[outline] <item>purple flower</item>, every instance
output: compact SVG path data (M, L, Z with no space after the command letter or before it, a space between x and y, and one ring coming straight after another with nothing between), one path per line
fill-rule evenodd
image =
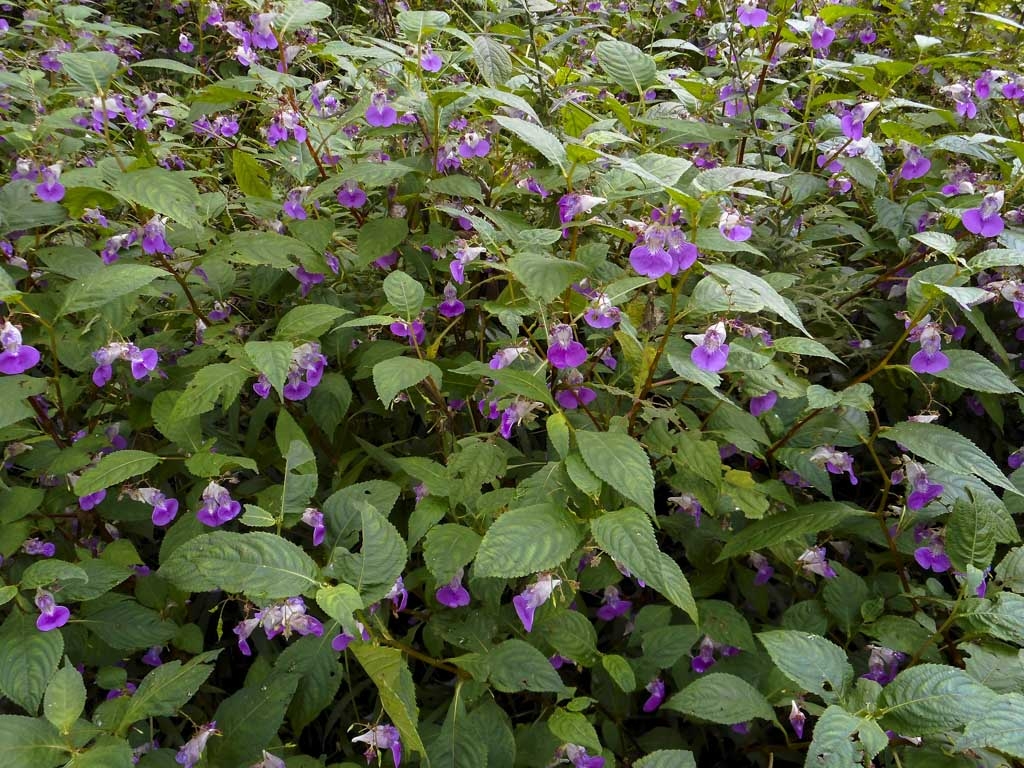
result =
M577 369L571 368L567 373L563 381L563 388L559 389L555 396L556 401L565 409L571 410L588 405L596 399L596 393L588 387L581 386L584 380L582 375Z
M505 368L527 352L527 348L522 346L515 346L498 350L491 359L488 366L493 370L499 370Z
M360 188L357 182L351 181L346 181L341 187L337 194L337 200L339 204L346 208L355 209L361 208L367 201L367 195L365 191Z
M924 467L918 463L904 457L905 470L894 472L892 479L893 483L901 482L905 476L910 492L907 497L907 507L911 510L919 510L940 496L943 491L943 485L930 482Z
M824 23L820 17L816 17L811 32L811 47L815 50L825 50L831 45L836 36L835 31Z
M950 559L945 552L943 538L937 533L933 532L927 538L925 545L914 550L914 557L917 563L925 570L931 570L935 573L943 573L949 570L952 566Z
M261 373L256 381L253 385L253 390L260 398L265 399L269 396L272 386L269 380L265 375Z
M166 224L167 218L155 214L144 226L141 244L145 254L150 255L159 254L173 255L173 249L166 240Z
M141 658L142 663L152 667L162 666L163 662L161 658L162 646L152 646Z
M282 206L283 213L290 218L298 220L305 220L308 214L302 204L305 197L310 188L307 187L301 187L290 190L285 201Z
M700 644L698 654L691 659L691 669L698 674L703 674L712 666L717 662L714 656L715 645L713 641L709 636L705 635Z
M752 236L751 222L750 218L742 215L735 209L730 208L723 211L720 217L719 226L720 233L730 241L739 242L748 240Z
M314 547L320 546L324 541L326 534L326 530L323 513L319 510L315 508L306 508L301 517L301 521L313 528L312 537L312 542Z
M584 319L592 328L601 329L610 328L619 322L621 318L621 312L618 307L613 306L609 298L605 293L597 292L592 299L591 306L584 312Z
M609 586L605 588L601 607L597 610L596 614L598 618L604 621L611 621L620 616L626 613L631 609L632 605L631 601L622 598L616 586Z
M767 11L757 6L756 0L742 0L737 6L737 18L741 26L756 28L764 26L767 22L768 15Z
M699 527L701 522L702 510L702 506L698 499L693 495L688 493L684 493L678 496L670 497L668 499L675 507L674 512L689 515L694 519L694 524Z
M216 729L216 721L211 722L201 726L196 733L176 754L175 761L184 768L194 768L199 762L210 736L220 734Z
M747 110L747 104L745 98L745 86L735 81L733 83L724 85L719 91L718 97L723 106L723 112L726 117L736 117Z
M408 601L408 592L405 588L403 578L399 575L389 592L385 595L385 599L391 600L393 609L397 613L406 609Z
M923 177L930 171L931 165L931 161L923 155L921 151L917 146L905 144L903 148L904 156L904 162L901 166L899 172L901 178L905 180L912 180Z
M262 751L263 758L260 762L252 766L252 768L287 768L287 764L283 759L264 750Z
M425 43L422 48L419 60L421 68L425 71L435 73L442 69L443 63L441 56L433 51L432 47L429 43Z
M197 518L206 526L217 527L235 518L241 511L241 504L232 499L228 490L215 482L211 481L202 493L202 503L197 513Z
M905 654L880 646L870 645L871 652L868 663L869 671L861 677L886 685L896 677L902 663L906 658Z
M22 550L25 554L32 555L38 555L49 558L54 556L56 552L56 546L51 542L47 542L41 541L37 538L29 538L22 543Z
M296 596L277 602L258 612L255 616L263 627L268 639L272 639L282 634L286 639L291 637L293 632L303 636L312 635L319 637L323 634L323 626L319 620L307 614L304 600L300 597Z
M605 198L576 193L568 193L559 198L558 205L560 222L564 225L572 221L581 214L588 214L597 205L608 202ZM567 230L563 230L563 236L568 237Z
M754 584L758 586L764 585L771 579L774 574L774 569L763 555L755 552L750 554L748 558L750 565L756 569L756 573L754 579Z
M397 112L390 104L387 99L387 94L382 91L378 91L372 96L370 105L367 109L365 115L365 119L370 126L377 127L389 127L393 125L397 122Z
M425 326L421 320L417 319L410 322L403 320L399 320L390 324L389 329L395 336L408 339L410 346L421 345L425 342Z
M640 230L636 243L630 252L630 264L638 274L657 279L667 274L674 275L689 268L699 258L699 253L695 245L687 241L685 234L678 224L681 217L678 211L667 214L659 209L654 210L651 223L631 222L626 223Z
M183 32L179 34L179 41L178 50L182 53L190 53L194 50L194 46L191 42L186 34Z
M1014 470L1019 469L1024 463L1024 447L1015 451L1008 456L1007 462L1009 467Z
M78 501L80 508L84 511L90 511L100 504L106 497L106 489L102 489L96 492L79 497Z
M451 581L437 589L435 596L439 603L450 608L457 608L467 606L471 601L471 597L469 592L462 584L462 580L464 573L464 569L460 568Z
M474 131L465 134L458 146L458 151L461 157L468 159L475 157L480 158L484 157L489 153L491 146L487 138Z
M175 519L179 509L179 502L173 498L168 498L160 491L154 488L142 488L129 495L137 500L152 506L152 522L154 526L161 527L166 526Z
M920 350L911 357L910 366L915 372L935 374L946 370L950 364L948 357L941 351L942 336L939 324L931 321L929 316L925 316L919 324L914 327L908 335L908 340L912 342L919 342L921 346Z
M863 138L865 121L870 113L870 109L862 104L857 104L852 109L845 111L841 118L840 123L842 132L845 137L853 141L858 141Z
M499 431L502 437L506 439L510 439L512 430L518 425L536 408L542 404L521 398L516 398L501 414L500 428Z
M461 285L465 280L465 276L464 271L466 266L477 259L486 252L485 248L477 246L470 246L464 241L460 240L456 242L459 246L455 252L452 260L449 265L450 272L455 282Z
M661 679L656 677L644 688L651 694L643 705L642 709L646 713L651 713L655 711L659 708L666 697L666 688L665 684Z
M533 177L528 177L519 180L516 185L517 187L539 195L542 199L546 199L551 193Z
M356 743L363 743L369 745L364 754L366 760L371 763L376 757L378 750L390 749L395 764L395 768L399 768L402 755L402 746L397 728L391 725L378 725L370 727L367 732L351 740Z
M548 572L538 577L535 583L524 590L513 598L513 606L526 632L531 633L533 627L535 611L549 599L553 591L561 584L561 580L553 578Z
M61 172L61 166L56 164L42 168L42 181L35 188L36 195L44 202L57 202L64 198L65 192L65 187L59 183L59 179Z
M605 764L605 758L601 756L593 756L589 755L584 747L574 744L566 744L563 748L565 754L574 768L604 768Z
M443 293L444 299L438 306L438 313L447 318L453 318L462 315L466 309L464 303L457 298L457 288L449 281L445 286Z
M962 223L969 232L986 237L994 237L1000 234L1004 228L1004 222L999 213L1004 201L1004 191L999 191L985 195L979 207L965 210L962 216Z
M70 611L67 607L56 604L51 593L38 588L34 601L36 606L41 612L36 622L37 629L44 632L59 628L65 625L70 617Z
M789 716L789 720L797 739L803 739L804 727L806 719L806 714L800 708L795 700L791 700L791 710Z
M696 344L691 353L691 360L700 369L711 372L716 372L722 370L727 362L730 346L725 343L726 333L724 322L720 321L708 327L704 334L688 334L684 337Z
M351 635L343 631L336 636L332 641L332 649L338 652L343 652L355 638ZM363 642L369 642L371 638L369 633L363 624L357 621L355 626L360 633Z
M847 473L851 484L856 486L859 482L853 471L853 459L848 453L836 450L834 446L820 446L814 450L809 458L812 463L824 468L831 474L840 474Z
M307 271L302 265L299 265L288 269L289 273L300 283L300 295L304 298L306 298L314 286L324 282L325 275L321 273L315 273Z
M757 417L772 410L776 404L778 399L778 393L773 390L763 395L752 397L749 406L749 411L753 416Z
M547 353L547 359L554 367L560 369L577 367L583 364L588 356L584 346L573 338L573 332L571 326L564 324L555 324L550 330L548 336L549 345Z
M22 336L19 328L11 324L10 320L5 320L3 325L0 329L0 343L3 347L3 351L0 351L0 373L11 375L23 373L38 364L41 357L39 351L34 347L22 344Z
M129 345L126 358L130 363L131 372L134 379L139 380L148 377L150 373L156 369L159 361L159 356L156 350L152 348L140 349L134 345Z
M316 342L309 342L296 347L293 351L290 365L283 390L284 400L299 401L305 399L321 381L327 362L326 358L321 352L320 344Z
M271 13L261 13L250 16L250 20L252 24L252 30L251 37L252 45L257 48L273 50L278 47L278 43L271 25L276 18L277 14Z
M824 547L813 547L804 551L798 559L801 568L807 573L811 573L819 575L827 579L835 578L837 574L829 563L826 557L826 551Z

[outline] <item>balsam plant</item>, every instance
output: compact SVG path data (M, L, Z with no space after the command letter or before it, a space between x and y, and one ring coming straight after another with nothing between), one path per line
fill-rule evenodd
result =
M446 4L294 0L153 3L28 1L0 7L0 439L4 445L0 492L0 760L6 768L418 766L464 768L759 766L992 768L1024 760L1024 563L1016 515L1024 513L1021 365L1024 336L1024 84L1019 7L993 2L774 3L679 0L456 0Z

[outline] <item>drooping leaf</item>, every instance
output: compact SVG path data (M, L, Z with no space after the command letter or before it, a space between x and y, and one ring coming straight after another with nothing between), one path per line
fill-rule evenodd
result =
M412 676L399 650L363 644L354 644L349 648L377 688L384 711L398 730L405 747L422 755L426 751L419 732L419 713Z
M85 496L145 473L162 461L160 457L148 452L126 449L108 454L102 457L96 466L89 469L81 475L74 488L76 495Z

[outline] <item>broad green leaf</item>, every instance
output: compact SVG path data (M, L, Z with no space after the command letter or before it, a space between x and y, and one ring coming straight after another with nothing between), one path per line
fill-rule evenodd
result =
M879 702L883 715L882 724L905 736L916 736L948 732L984 716L999 699L998 695L972 678L964 670L937 664L921 664L902 671L883 690Z
M108 593L82 604L80 623L113 648L124 650L135 650L166 644L178 632L178 625L168 619L162 618L159 613L138 603L133 597L119 593Z
M1018 693L1010 693L1000 696L988 705L987 711L980 717L969 721L963 735L956 742L957 751L991 749L1018 759L1024 759L1024 696Z
M69 581L61 578L60 596L62 600L90 600L101 596L126 580L135 573L129 565L98 558L81 560L75 567L80 570L87 580L83 581Z
M838 562L832 564L837 576L826 581L822 591L822 598L828 613L835 619L846 634L850 636L863 620L862 606L871 595L864 579Z
M120 65L120 61L117 55L103 51L89 51L60 53L57 57L62 65L62 71L89 92L90 96L105 91L112 77Z
M215 650L196 656L184 664L177 660L165 662L151 671L144 677L137 690L132 696L122 716L117 731L120 735L126 734L131 725L140 720L152 717L172 717L194 697L213 670L211 663L221 651Z
M571 513L554 504L541 504L505 511L487 530L476 554L475 574L479 576L509 578L519 577L555 568L573 553L583 538L583 529Z
M72 582L87 582L89 578L88 574L80 566L53 558L38 560L27 567L21 576L20 585L22 589L34 589L38 587L46 587L57 582L62 586Z
M601 40L594 48L600 66L615 83L636 95L640 95L657 80L657 67L653 58L632 44L618 40Z
M601 656L601 665L618 688L625 693L630 693L636 690L637 684L634 670L625 658L617 654L606 654Z
M202 414L215 409L218 400L222 401L223 407L227 408L232 404L251 374L239 362L210 364L199 370L189 383L184 392L177 400L172 410L171 418L176 420Z
M363 503L359 505L362 539L359 554L346 553L340 556L336 551L335 570L340 578L357 589L362 597L365 607L383 598L390 590L405 569L407 558L407 548L403 539L393 525L381 514L369 504Z
M692 752L681 750L659 750L646 756L633 764L635 768L698 768Z
M118 194L128 201L144 207L169 218L173 221L186 226L191 226L199 223L198 210L200 203L199 193L190 178L183 172L173 172L160 167L151 167L125 173L118 178L115 189Z
M326 304L299 305L287 312L278 324L275 334L275 339L299 342L318 338L328 331L339 318L351 313L347 310Z
M506 47L489 35L480 35L473 39L473 59L484 81L493 88L505 85L512 75L513 70L511 57Z
M592 754L600 754L602 747L600 740L594 727L583 714L576 712L570 712L558 706L548 720L548 729L564 743L577 744L584 747Z
M827 701L841 698L853 678L853 670L843 650L829 640L814 634L784 630L761 632L756 636L764 646L775 665L791 680L804 690L819 695Z
M183 63L172 59L160 58L155 58L132 63L131 66L133 70L141 68L145 69L149 68L176 72L194 76L205 77L202 71Z
M66 762L69 757L69 749L52 724L42 719L13 715L0 715L0 760L6 768L53 768Z
M277 13L274 24L278 31L279 36L283 38L287 34L314 22L330 18L332 13L331 7L325 3L312 0L287 0Z
M724 191L731 187L744 184L751 181L770 182L784 178L786 174L779 173L753 168L720 166L703 171L694 179L694 186L701 191L716 193Z
M358 636L353 613L363 608L363 601L356 589L348 584L339 584L319 589L316 595L316 600L321 609L331 618L338 622L344 630L354 636Z
M388 717L399 731L404 746L423 755L426 751L418 729L419 712L416 700L416 690L411 675L400 650L359 643L351 645L349 649L377 687L381 704Z
M468 718L465 707L464 685L461 681L457 683L445 720L437 737L428 747L431 768L487 768L488 760L488 734L481 728L477 720Z
M408 40L419 43L433 32L444 28L450 21L450 17L446 12L439 10L432 10L428 11L402 11L397 14L396 21Z
M1024 596L1009 592L999 592L994 601L982 599L970 599L962 602L960 612L960 623L972 629L984 631L996 638L1008 641L1018 645L1024 645Z
M134 754L131 746L126 739L116 739L105 736L101 736L84 751L76 753L64 768L132 768L137 764L133 762Z
M561 679L548 660L540 651L522 640L510 639L503 642L491 650L487 657L490 669L490 682L499 692L510 693L527 690L538 692L561 692L564 687Z
M702 635L696 626L688 624L658 627L644 632L642 642L644 660L662 669L670 668L685 655L687 655Z
M930 249L938 252L950 257L955 257L957 249L957 242L955 238L945 233L930 231L911 234L911 238L923 244Z
M577 430L576 441L583 459L589 470L625 497L639 506L650 514L654 515L654 478L649 459L642 445L627 434L618 432L601 432Z
M568 159L564 146L557 137L544 128L521 119L502 115L494 115L494 120L504 128L519 137L522 141L545 157L552 165L558 167L565 175L568 165Z
M545 303L549 303L559 296L574 282L578 281L587 274L587 268L581 264L538 254L522 254L514 257L508 261L508 267L532 296Z
M433 526L426 535L423 546L423 554L426 565L439 584L446 584L453 579L457 571L473 560L481 543L481 536L467 526L452 524ZM477 572L481 576L480 572L478 567Z
M666 701L663 708L683 713L690 716L716 723L731 725L757 719L775 720L774 712L770 704L760 692L743 679L727 673L709 673L694 681Z
M128 449L110 453L103 457L96 466L84 472L74 486L74 491L77 496L85 496L107 488L147 472L163 460L160 457L148 452Z
M238 231L223 239L207 253L208 257L221 257L234 264L272 267L278 269L288 269L294 265L289 257L314 257L318 255L305 243L297 239L272 232L258 231Z
M963 573L969 564L981 570L990 566L995 555L996 543L995 525L999 522L993 518L991 505L979 501L969 502L958 498L947 522L945 534L945 549L955 569Z
M331 646L333 632L318 636L312 635L293 640L277 659L275 666L276 671L301 675L301 679L287 711L288 719L293 731L298 733L310 723L336 699L346 669L339 661L338 653Z
M388 302L407 319L411 319L418 314L422 306L425 293L423 286L416 280L400 269L389 273L383 282L383 288Z
M58 629L42 632L36 628L34 618L17 610L13 610L0 629L0 692L17 705L31 714L36 714L50 680L56 671L64 650L63 634ZM0 747L0 757L4 749Z
M587 667L596 659L597 632L590 620L577 611L567 610L559 610L543 619L533 630L536 634L555 649L561 655Z
M73 282L66 289L59 316L92 309L105 305L121 297L138 291L159 278L168 276L166 271L157 268L140 264L112 264L96 271L81 279Z
M177 548L160 568L159 575L182 589L193 592L221 589L229 592L245 594L254 598L275 599L296 596L319 582L318 568L305 552L294 544L278 536L262 532L236 533L224 531L215 531L189 540Z
M971 350L955 349L946 349L944 353L949 358L950 364L948 368L935 374L936 377L949 381L961 387L979 392L986 392L998 394L1020 394L1021 390L997 366L981 355Z
M880 436L905 446L908 451L949 471L958 474L975 475L1016 495L1022 495L1003 474L991 459L966 437L951 429L937 424L907 421L899 423L880 432Z
M550 392L542 377L535 376L528 372L510 368L506 368L496 371L487 371L495 380L495 396L500 397L511 394L523 396L531 400L541 402L554 409L554 401Z
M408 226L405 219L386 218L368 220L360 229L357 239L357 251L361 265L367 265L375 260L387 255L401 244L405 239L408 233Z
M700 633L711 636L718 642L738 648L745 651L757 652L757 648L747 620L744 616L735 606L728 602L720 600L701 600L698 604L698 609L700 616Z
M86 700L86 692L81 673L73 666L66 662L64 666L55 673L46 689L43 700L43 711L46 719L56 727L62 734L66 734L83 712Z
M282 724L289 704L301 679L301 674L280 674L275 671L258 686L245 686L221 702L214 715L218 730L224 735L211 738L207 745L206 758L210 765L237 766L247 766L261 759L263 750L275 737Z
M643 580L690 616L696 624L698 620L698 612L688 584L677 563L659 550L650 519L639 509L628 508L606 514L591 521L591 528L598 545L613 558L628 569L635 577Z
M242 193L248 196L262 198L272 198L272 192L267 181L269 174L250 153L236 149L231 152L231 164L236 183Z
M287 521L295 520L304 513L317 489L318 478L314 453L307 443L300 440L292 440L285 458L286 462L281 501L281 519Z
M838 362L843 362L823 344L813 339L798 337L784 337L774 340L772 346L777 352L826 358Z
M814 725L813 736L804 764L805 768L860 768L865 758L871 758L888 745L888 737L875 721L853 715L836 705L828 707Z
M399 393L429 378L433 381L439 389L442 382L442 371L437 365L429 361L411 357L400 356L379 362L373 368L374 386L382 402L390 410Z
M733 265L727 264L709 264L704 267L706 271L723 281L729 286L740 288L751 292L762 302L765 307L781 317L806 335L810 336L803 324L792 302L784 298L764 279Z
M841 502L817 502L800 506L795 509L775 514L747 525L737 533L727 540L718 557L718 561L801 537L807 534L830 529L849 518L868 516L866 511Z

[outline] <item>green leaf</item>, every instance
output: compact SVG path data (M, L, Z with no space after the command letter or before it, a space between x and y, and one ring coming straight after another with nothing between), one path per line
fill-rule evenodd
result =
M365 607L385 597L404 570L407 562L407 548L403 539L393 525L381 514L369 504L359 503L362 533L361 551L357 554L347 553L340 557L336 554L335 569L340 578L355 587L362 597Z
M221 651L216 650L200 654L184 664L177 660L166 662L152 670L144 677L137 690L128 701L117 730L120 735L126 734L131 725L140 720L153 717L172 717L194 697L213 670L211 663Z
M538 692L561 692L564 687L561 679L548 660L540 651L522 640L509 639L492 649L487 657L490 668L490 682L499 692L510 693L527 690Z
M842 697L853 678L853 669L841 648L825 638L808 633L785 630L758 633L757 637L764 646L776 667L803 690L816 694L829 702Z
M74 486L74 491L77 496L86 496L147 472L163 460L160 457L148 452L128 449L113 452L101 458L97 465L83 473Z
M112 77L120 65L120 61L117 55L107 52L90 51L86 52L70 52L59 54L58 58L62 65L62 72L87 90L92 95L105 91Z
M552 614L548 614L534 630L540 638L549 644L561 655L587 667L596 660L597 633L591 621L579 612L570 610L558 610Z
M304 257L313 258L318 255L305 243L296 239L271 232L255 231L242 231L233 233L219 242L214 248L207 252L207 256L216 256L237 264L257 266L266 266L278 269L287 269L294 265L289 257Z
M511 77L513 72L512 61L508 50L498 41L488 35L480 35L473 39L473 58L482 77L487 84L493 88L504 85Z
M279 341L274 342L266 341L253 341L245 344L244 350L259 372L263 374L283 399L283 389L291 362L293 348L291 342Z
M514 257L507 262L508 267L516 277L526 288L530 295L545 303L549 303L562 294L564 290L587 274L588 270L584 265L539 254L523 254Z
M517 136L525 143L540 153L553 165L558 167L563 174L567 173L568 159L564 146L557 137L542 127L518 118L501 115L494 115L494 120L504 128Z
M291 32L314 22L330 18L332 13L331 7L322 2L311 0L287 0L277 14L274 24L278 30L278 35L282 38Z
M984 716L999 699L995 693L972 678L964 670L937 664L920 664L900 672L883 690L878 703L883 713L882 724L905 736L915 736L946 733Z
M36 713L49 682L56 671L64 648L63 634L58 629L42 632L36 628L33 617L14 609L0 629L0 690L6 697L32 715ZM0 746L0 756L4 752Z
M353 613L363 608L363 601L354 587L347 584L339 584L319 589L316 595L316 602L326 614L340 624L344 630L354 636L358 635Z
M79 562L76 567L85 575L87 581L61 581L60 596L62 600L90 600L101 596L129 578L135 572L126 565L102 559L87 559Z
M298 733L310 723L335 700L346 669L339 661L338 653L331 646L332 634L312 635L292 641L275 662L275 671L298 674L302 676L294 697L288 708L288 718L293 732Z
M58 581L62 586L70 582L88 582L89 576L80 566L57 559L49 558L36 561L27 567L21 576L20 585L22 589L34 589L38 587L46 587Z
M383 282L383 288L388 302L407 319L411 319L419 313L423 303L425 292L423 286L416 280L400 269L389 273Z
M541 402L554 409L554 400L543 378L534 375L528 372L509 368L505 368L497 371L487 371L493 376L495 383L495 396L499 398L511 394L523 396L531 400Z
M858 717L847 712L839 706L833 705L828 707L815 724L812 741L806 759L805 768L858 768L864 764L864 759L870 759L888 745L888 737L874 720ZM860 740L852 739L856 733Z
M275 336L277 340L300 341L316 339L331 329L336 321L351 312L342 308L324 304L314 304L295 307L285 314L277 325Z
M950 360L950 366L944 370L934 374L938 378L944 379L964 388L980 392L986 392L998 394L1020 394L1021 390L994 364L978 353L970 350L947 348L944 352Z
M387 255L401 244L408 234L408 227L406 219L386 218L368 220L360 229L357 239L357 251L361 265L365 266L377 259Z
M396 21L408 40L415 42L420 42L434 32L447 26L450 21L450 16L446 12L438 10L428 11L402 11L397 14Z
M185 226L192 226L199 223L198 212L200 201L199 193L190 178L183 172L173 172L160 167L151 167L125 173L118 178L115 188L116 193L129 202L142 206Z
M930 249L952 258L956 255L957 247L957 242L955 238L945 233L930 231L916 233L911 234L910 238L918 241Z
M262 198L272 198L271 188L267 182L269 174L249 152L235 149L231 154L231 164L236 183L242 193L248 196Z
M83 712L86 699L86 692L81 673L77 669L66 662L64 666L55 673L45 691L43 702L43 711L46 719L56 727L62 734L66 734Z
M767 282L763 279L731 264L709 264L704 266L706 271L725 282L727 287L739 288L751 292L762 302L765 307L781 317L806 335L810 336L803 324L792 302L784 298Z
M7 768L53 768L67 762L69 750L54 727L43 719L12 715L1 715L0 720L0 762Z
M863 621L862 606L869 598L870 594L865 580L838 562L832 564L837 576L826 581L821 593L828 613L836 620L847 635L851 635L856 627Z
M135 650L166 644L178 632L178 625L153 610L140 605L133 597L119 593L108 593L82 604L80 623L113 648L124 650Z
M563 743L573 743L584 747L591 753L601 754L602 749L600 740L594 727L582 713L570 712L558 706L548 719L548 729Z
M101 735L87 750L75 754L64 768L133 768L135 764L133 760L133 751L131 746L125 739L114 739Z
M653 58L632 44L617 40L601 40L594 48L600 66L615 83L636 95L640 95L657 80L657 67Z
M639 509L627 508L616 512L607 513L591 521L592 532L599 546L612 557L686 613L697 623L698 613L689 585L676 562L659 550L650 519Z
M373 368L374 386L382 402L390 409L399 393L430 378L439 389L442 382L442 370L435 364L426 360L401 356L378 362Z
M381 704L388 717L398 730L404 746L421 754L426 751L418 730L418 708L415 696L416 692L412 677L400 650L373 646L368 644L357 643L348 647L378 689Z
M824 345L813 339L798 337L785 337L774 340L772 346L778 352L807 356L821 357L838 362L843 362Z
M171 413L171 419L178 420L205 413L214 409L219 399L225 409L232 404L251 374L238 362L209 364L197 372L175 404Z
M423 556L427 567L439 584L445 584L451 581L459 570L473 560L481 543L481 536L471 529L461 525L451 524L434 526L426 535L423 546Z
M980 718L969 721L962 737L957 739L955 749L959 751L991 749L1015 758L1024 759L1024 696L1018 693L1010 693L999 697L989 705L988 709Z
M698 768L692 752L681 750L659 750L646 756L633 764L635 768Z
M200 70L178 61L164 58L156 58L137 62L133 62L131 66L133 70L141 68L150 68L176 72L193 76L206 77Z
M649 459L642 445L627 434L618 432L599 432L579 430L576 434L576 441L583 459L589 469L623 496L638 505L650 514L654 515L654 478Z
M880 432L881 437L904 445L908 451L953 473L964 475L975 475L1016 495L1023 495L1003 474L991 459L967 438L951 429L937 424L907 421L899 423Z
M691 649L700 637L700 632L696 626L687 624L659 627L643 632L642 647L645 662L652 664L661 669L668 669L675 665L683 656L688 654ZM701 616L706 621L707 617Z
M217 531L194 538L176 548L159 570L159 575L185 591L197 592L221 589L228 592L241 593L253 598L274 599L289 597L300 594L319 582L318 567L300 547L278 536L262 532L236 533L224 531Z
M602 666L619 689L625 693L630 693L636 690L637 686L636 678L633 669L625 658L616 654L607 654L601 656L601 662Z
M135 292L148 285L158 278L167 276L166 272L158 268L139 264L125 264L112 265L96 270L85 278L70 283L65 292L63 304L58 315L60 316L104 306L118 298Z
M484 732L476 718L471 719L467 717L464 701L464 685L461 681L456 683L454 695L445 720L437 737L428 747L431 768L488 768L488 734Z
M491 526L485 534L476 556L475 573L483 577L515 578L555 568L573 553L583 537L583 530L572 514L556 504L540 504L506 511Z
M760 692L743 679L727 673L709 673L691 683L685 688L668 699L662 707L705 720L726 725L732 725L756 719L774 720L774 713L770 704Z
M751 181L770 182L785 178L787 174L778 173L755 168L720 166L703 171L697 175L694 181L694 186L699 190L709 192L723 192L732 187L744 184ZM737 268L733 267L737 271L742 271Z
M221 702L214 715L218 730L224 735L211 739L207 746L206 759L211 766L247 766L260 759L264 748L274 739L283 722L286 711L301 679L301 675L274 673L259 686L246 686Z
M830 529L852 517L863 517L869 515L866 511L841 502L816 502L775 514L747 525L740 531L727 540L718 557L719 562L725 559L801 537L807 534Z
M991 506L982 502L958 499L947 522L945 538L945 549L955 569L961 572L966 572L968 564L983 570L992 564L997 544L995 530L998 520L994 518Z

